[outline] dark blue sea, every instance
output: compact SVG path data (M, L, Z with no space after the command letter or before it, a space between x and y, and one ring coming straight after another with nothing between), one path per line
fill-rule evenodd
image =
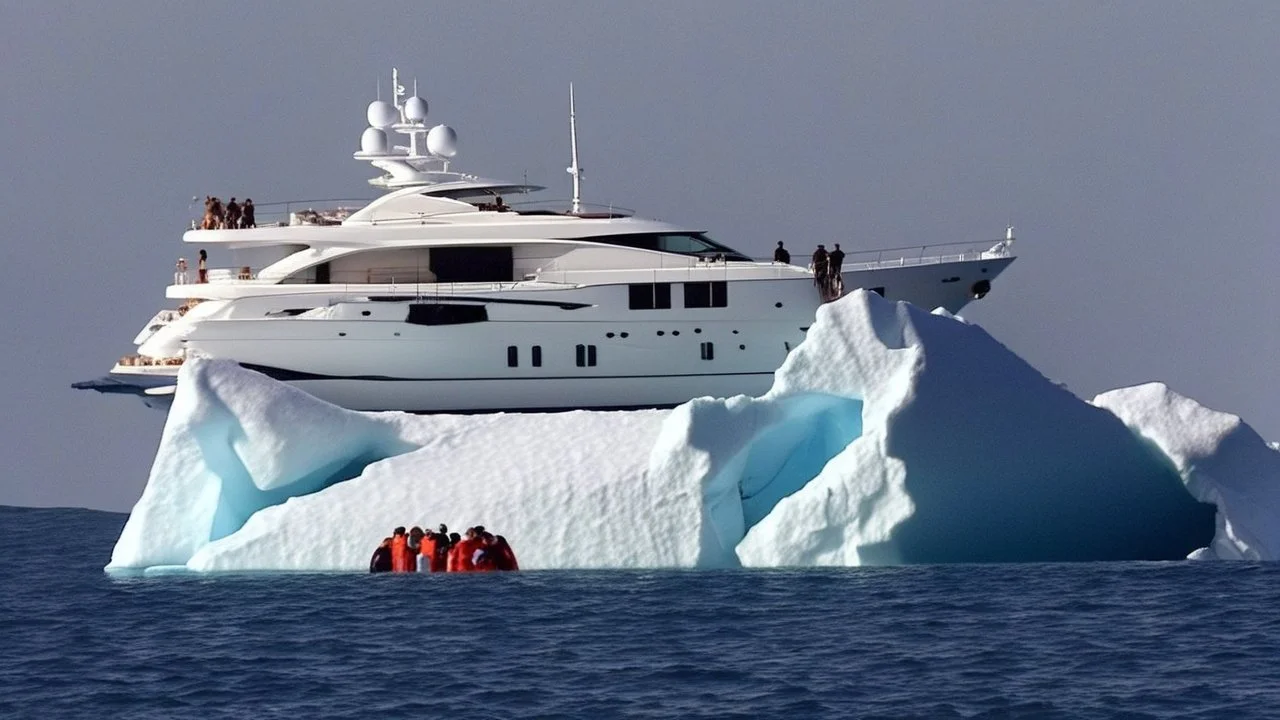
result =
M818 571L533 572L455 576L263 575L114 578L101 572L126 516L92 511L0 508L0 717L258 718L367 717L569 718L670 717L745 718L1280 718L1280 567L1271 564L1147 563L925 566Z

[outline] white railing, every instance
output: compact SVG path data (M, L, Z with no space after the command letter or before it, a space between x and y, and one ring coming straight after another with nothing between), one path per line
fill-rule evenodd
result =
M950 263L954 262L1013 257L1011 240L987 241L980 241L936 244L874 250L847 252L842 265L842 271L880 269L885 268Z

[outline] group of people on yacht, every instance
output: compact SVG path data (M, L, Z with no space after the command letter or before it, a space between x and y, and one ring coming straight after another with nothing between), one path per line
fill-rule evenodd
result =
M814 283L822 294L824 299L829 301L840 297L843 293L842 266L846 254L840 249L840 244L836 243L833 250L828 252L823 244L819 244L812 257L810 268L814 275ZM791 256L784 246L783 241L778 241L774 254L773 261L784 264L790 264Z
M206 196L205 203L205 211L201 225L201 229L235 229L256 227L255 208L253 201L247 197L243 203L237 203L234 196L224 205L218 197L212 196Z
M519 569L515 554L504 536L491 534L482 526L469 527L464 535L449 533L446 525L441 524L437 533L415 526L407 532L404 526L395 528L393 535L384 539L371 556L369 569L370 573L389 572L446 572L513 571Z

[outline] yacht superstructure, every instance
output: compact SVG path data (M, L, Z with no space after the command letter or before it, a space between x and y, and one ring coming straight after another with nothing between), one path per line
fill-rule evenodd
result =
M165 294L182 305L158 313L133 340L138 352L119 361L108 377L76 387L138 394L150 404L165 405L183 360L198 355L228 358L351 409L426 412L661 407L701 396L763 393L789 350L801 342L818 306L844 290L863 288L928 308L941 306L953 312L990 291L992 280L1014 260L1012 229L999 241L849 253L837 282L816 282L812 269L781 262L757 261L710 239L702 229L636 217L616 208L593 208L581 202L574 102L570 97L573 199L567 208L552 209L506 200L541 187L481 178L452 170L457 134L446 125L426 126L427 103L415 95L409 98L393 75L393 101L371 103L360 151L353 156L384 171L369 183L387 192L360 208L290 213L289 221L248 228L190 229L183 242L257 258L256 264L208 271L191 282L179 272ZM408 146L391 146L388 131L408 136Z

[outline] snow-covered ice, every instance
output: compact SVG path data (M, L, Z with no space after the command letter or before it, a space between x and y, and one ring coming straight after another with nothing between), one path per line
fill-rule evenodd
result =
M1280 553L1280 453L1236 417L1206 409L1158 384L1113 391L1086 403L1045 378L980 328L955 317L858 292L820 309L804 343L791 353L763 397L701 398L669 411L423 416L345 411L226 361L193 360L184 367L150 479L116 546L109 569L266 570L363 570L373 547L397 525L485 525L510 539L524 568L802 566L964 561L1207 558L1275 559Z

